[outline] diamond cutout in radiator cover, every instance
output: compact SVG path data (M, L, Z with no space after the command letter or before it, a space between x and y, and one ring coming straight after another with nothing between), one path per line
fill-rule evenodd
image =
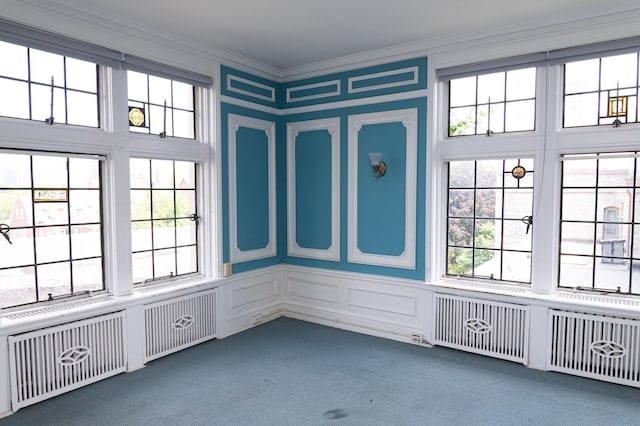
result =
M481 334L485 334L491 332L492 328L491 324L481 319L477 318L468 318L464 324L465 328L474 333Z
M620 358L626 356L626 349L622 346L612 341L608 341L602 340L591 343L590 347L591 351L595 353L604 357L611 358Z

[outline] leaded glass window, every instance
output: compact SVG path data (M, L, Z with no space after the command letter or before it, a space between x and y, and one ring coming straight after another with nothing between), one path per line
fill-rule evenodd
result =
M154 134L164 137L168 136L195 139L195 123L194 86L182 82L128 70L129 128L131 132Z
M531 274L531 234L534 172L532 159L506 159L502 160L455 161L448 162L447 266L446 270L448 275L462 276L529 283Z
M98 66L94 63L5 42L0 41L0 94L0 116L40 121L45 121L51 124L67 124L94 127L99 127L99 121Z
M639 77L638 73L639 53L630 53L622 55L610 56L566 63L564 67L564 128L572 127L610 125L617 126L627 123L638 122L638 103Z
M526 68L487 74L477 75L449 80L449 105L448 136L475 135L527 131L535 130L535 118L536 68Z
M0 158L0 308L50 300L104 289L103 266L102 179L102 160L97 157L82 157L37 153L26 153L2 151Z

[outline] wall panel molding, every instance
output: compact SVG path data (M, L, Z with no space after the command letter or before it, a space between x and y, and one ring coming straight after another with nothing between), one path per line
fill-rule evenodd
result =
M233 114L229 114L228 118L229 140L228 176L229 182L229 237L230 245L229 250L231 263L254 260L271 257L277 255L276 230L276 187L275 126L274 122ZM243 251L238 244L238 218L237 175L237 141L236 136L240 128L247 128L262 131L266 134L268 146L268 156L267 160L268 174L268 220L268 243L265 247Z
M409 269L416 269L416 245L417 163L417 135L418 119L417 108L410 109L389 111L349 116L348 123L348 161L349 165L348 186L348 262ZM404 251L399 256L393 256L363 252L358 246L358 178L359 174L358 167L359 144L359 133L363 126L373 124L398 123L402 123L406 130L405 219ZM364 173L372 173L368 168ZM384 203L384 199L379 201Z
M287 123L287 192L288 230L288 256L325 260L340 261L340 118L335 118ZM314 130L327 130L331 139L331 164L319 164L317 170L307 171L311 173L329 174L331 181L331 243L327 249L321 249L302 247L298 244L297 236L296 161L296 139L300 133Z

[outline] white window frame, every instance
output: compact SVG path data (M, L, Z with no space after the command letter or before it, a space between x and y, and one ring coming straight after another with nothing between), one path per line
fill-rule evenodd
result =
M201 166L197 178L200 223L198 229L198 251L199 273L197 277L180 277L165 282L165 286L198 284L222 275L222 265L211 259L219 259L222 245L220 232L221 214L216 206L220 206L220 171L214 172L214 152L220 151L217 147L215 105L216 96L214 86L204 88L195 86L196 136L194 140L170 137L161 139L156 135L129 133L128 115L127 70L99 65L100 128L54 125L50 126L28 120L0 117L0 145L4 148L14 148L23 151L45 151L104 156L102 191L103 195L104 280L105 292L115 296L123 296L135 292L132 281L129 162L130 157L142 157L196 162ZM61 298L55 303L64 303L67 299Z

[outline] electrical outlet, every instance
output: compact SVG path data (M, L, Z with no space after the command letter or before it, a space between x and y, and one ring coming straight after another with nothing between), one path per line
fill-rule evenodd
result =
M412 333L410 337L411 341L411 342L418 343L423 343L424 341L424 337L422 334L414 332L415 333Z
M223 266L223 276L226 277L230 277L232 274L232 264L230 263L224 263Z

